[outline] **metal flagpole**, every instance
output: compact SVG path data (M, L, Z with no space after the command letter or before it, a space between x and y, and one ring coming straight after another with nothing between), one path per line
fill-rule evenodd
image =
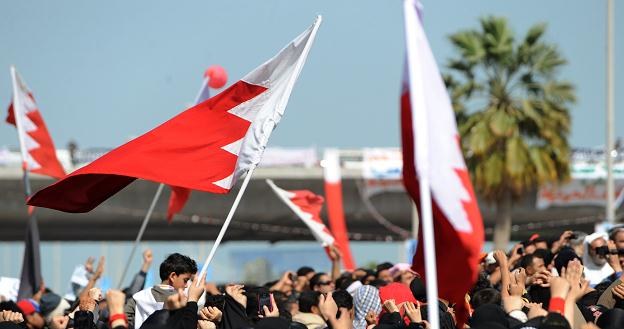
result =
M607 0L607 47L606 51L607 63L607 102L606 129L607 133L606 138L606 148L605 152L607 169L607 194L606 221L610 224L615 223L615 204L614 200L615 196L613 170L614 157L617 153L614 149L614 0Z
M129 256L118 284L118 288L120 290L130 265L139 243L140 243L145 230L149 221L150 221L153 211L163 189L165 184L161 183L160 184L154 196L151 204L142 223L139 233L138 233ZM208 79L204 77L202 84L202 86L196 96L194 104L197 104L202 94L203 90L207 87Z
M117 287L120 290L122 286L126 276L132 260L139 244L145 231L154 209L159 198L161 194L165 184L160 183L151 203L145 216L138 234L133 245L131 252L128 258Z
M200 272L197 277L200 278L206 273L207 269L215 254L217 249L219 246L232 219L234 214L247 187L253 173L257 165L253 164L247 173L245 178L231 208L221 229L218 236L213 245L209 254L204 263ZM199 285L199 279L197 283Z
M423 81L423 74L419 59L421 55L418 50L418 39L425 37L417 32L420 30L414 0L404 0L404 12L407 55L410 60L407 61L410 86L410 101L412 105L413 121L415 125L414 130L416 142L416 153L417 173L419 182L420 200L422 215L422 223L424 252L428 318L432 329L439 329L438 289L437 280L437 270L433 224L429 177L428 154L428 136L427 117Z

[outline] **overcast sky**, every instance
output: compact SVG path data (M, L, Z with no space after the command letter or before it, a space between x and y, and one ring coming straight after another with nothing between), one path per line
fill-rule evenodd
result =
M197 94L204 69L218 63L228 69L232 83L269 58L313 22L315 15L322 14L324 19L308 61L295 88L285 116L268 145L275 146L320 146L354 147L399 145L398 99L404 48L403 43L402 0L325 0L303 1L288 0L168 1L68 1L0 1L0 45L0 107L8 105L11 93L9 65L15 64L37 99L43 116L58 147L65 147L72 138L82 147L113 147L152 128L186 108ZM579 102L572 107L573 128L570 142L574 146L597 146L604 143L606 1L538 0L507 1L493 0L424 0L425 27L437 61L442 64L453 54L447 36L458 30L477 26L479 17L492 14L508 17L515 31L522 35L531 24L548 22L547 39L558 44L570 63L560 74L577 86ZM624 108L624 58L621 51L624 38L624 2L616 7L616 40L621 40L616 49L616 107ZM0 146L17 147L17 137L12 126L0 125ZM616 111L616 135L623 136L624 113Z

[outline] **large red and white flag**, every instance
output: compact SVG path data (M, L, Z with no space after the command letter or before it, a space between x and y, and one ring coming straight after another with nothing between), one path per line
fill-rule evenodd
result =
M168 185L214 193L228 193L238 179L259 163L271 133L282 117L294 85L301 71L321 21L320 15L313 25L291 42L274 57L219 94L185 111L143 135L109 152L88 165L77 170L58 182L35 193L29 200L28 204L70 212L88 212L138 178L164 183Z
M56 150L33 95L14 67L11 67L12 80L13 84L13 99L9 107L6 122L13 125L17 128L24 169L30 172L48 176L59 179L65 176L65 172L56 155Z
M405 11L407 47L407 58L402 88L401 103L401 116L403 155L403 175L404 183L410 195L421 210L419 185L419 180L428 181L431 195L437 265L437 277L440 297L457 304L459 320L465 320L467 315L465 307L465 295L475 282L478 274L479 255L484 241L483 223L465 162L462 154L456 122L450 99L431 50L418 13L416 0L405 0ZM422 230L420 230L417 251L413 260L413 268L421 274L425 274Z
M324 202L324 198L308 190L285 190L275 185L271 179L266 179L267 183L281 200L299 217L310 230L312 234L321 245L326 248L334 244L335 240L333 236L320 218L320 213Z
M170 186L170 196L168 204L167 219L170 223L175 214L179 213L184 207L190 196L191 190L183 187L175 186ZM210 98L210 89L211 71L212 67L205 72L201 87L195 101L195 105L199 104L205 101ZM225 84L225 79L222 83ZM220 77L222 79L224 78Z

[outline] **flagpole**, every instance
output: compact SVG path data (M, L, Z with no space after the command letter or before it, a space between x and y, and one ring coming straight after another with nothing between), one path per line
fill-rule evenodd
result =
M246 189L254 171L257 165L253 164L248 171L239 191L238 192L233 204L220 231L218 236L213 245L210 252L203 265L198 277L202 277L207 271L207 269L215 254L217 249L219 246L232 219L235 212Z
M420 29L414 0L404 0L404 8L405 30L408 57L416 60L408 60L408 73L410 84L410 103L412 104L414 129L416 143L417 173L419 182L421 213L422 211L422 223L425 266L425 274L427 298L428 319L432 329L440 329L439 318L437 272L435 245L435 239L433 227L432 210L429 179L427 111L425 111L423 75L420 59L421 55L418 51L418 40L425 36L417 34Z
M39 266L40 262L39 243L39 236L36 218L33 212L28 211L28 221L26 230L25 245L21 274L20 275L20 285L18 289L18 298L26 298L30 296L22 296L27 288L24 284L29 284L29 282L24 282L24 269L29 268L35 272L34 275L40 275L40 270ZM10 69L13 86L13 112L15 120L15 124L18 131L18 138L20 146L20 151L22 159L22 164L24 191L26 200L31 196L31 188L28 163L27 158L27 152L24 139L24 132L21 115L17 112L22 108L21 99L18 92L18 88L21 88L21 80L18 79L18 74L15 67L11 65ZM37 240L37 250L30 250L33 264L28 264L29 260L28 254L29 250L28 246L30 242ZM31 287L33 295L40 287ZM35 283L40 282L40 278L35 278Z
M131 252L128 258L121 277L118 284L117 288L121 289L122 286L135 253L145 231L148 223L152 215L154 209L159 198L161 194L165 184L160 183L151 203L145 216L138 234L133 245Z

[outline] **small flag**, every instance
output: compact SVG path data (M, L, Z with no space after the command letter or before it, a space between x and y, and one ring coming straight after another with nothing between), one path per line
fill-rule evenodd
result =
M304 223L310 230L315 239L324 247L328 247L334 244L335 239L329 231L321 219L320 214L324 201L323 197L315 194L308 190L295 190L291 191L282 189L275 185L272 180L267 179L266 181L276 194Z

